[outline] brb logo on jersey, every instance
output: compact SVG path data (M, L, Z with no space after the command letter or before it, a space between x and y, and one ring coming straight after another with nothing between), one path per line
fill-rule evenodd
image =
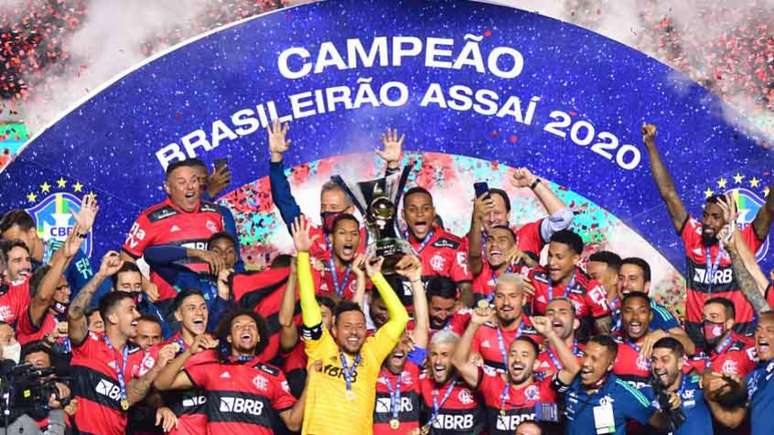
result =
M38 202L38 193L32 192L27 195L28 202L37 204L27 210L36 222L37 232L39 236L47 246L61 244L73 229L75 224L74 214L79 213L81 206L81 200L73 194L68 192L57 192L49 194ZM93 241L90 231L80 248L87 257L91 256ZM54 186L44 182L40 187L42 193L49 193ZM72 188L77 192L83 192L83 185L77 182ZM62 178L56 181L57 186L65 187L67 181Z

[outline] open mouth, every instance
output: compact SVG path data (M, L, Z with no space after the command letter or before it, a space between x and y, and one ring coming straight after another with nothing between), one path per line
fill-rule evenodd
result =
M346 339L346 342L351 345L355 346L359 344L359 337L355 336L351 336Z
M520 373L524 371L526 367L526 365L522 363L518 362L511 364L510 368L512 372Z
M427 222L423 221L419 222L415 222L414 224L414 228L415 232L422 234L426 233L428 229L429 226L428 226Z
M206 326L205 322L203 318L196 318L193 320L194 328L198 331L202 331L204 330Z
M399 352L394 352L392 355L392 360L393 358L394 362L399 363L406 355L406 353L402 351L397 351Z
M351 256L354 254L355 250L353 245L351 244L345 244L342 249L342 254L346 256Z
M130 326L134 328L135 327L138 325L138 320L133 320L130 324Z
M643 331L643 327L641 323L637 321L633 321L629 323L628 328L630 335L638 335L642 333Z
M770 349L770 345L767 339L763 338L759 338L756 343L757 347L758 354L768 354L768 353Z
M436 378L444 378L447 370L445 365L441 364L437 364L433 365L433 370Z

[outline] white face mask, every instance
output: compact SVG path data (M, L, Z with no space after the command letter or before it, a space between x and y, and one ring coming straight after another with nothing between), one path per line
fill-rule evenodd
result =
M3 359L11 360L18 364L20 358L21 346L18 342L14 342L16 343L4 346L0 346L0 352Z

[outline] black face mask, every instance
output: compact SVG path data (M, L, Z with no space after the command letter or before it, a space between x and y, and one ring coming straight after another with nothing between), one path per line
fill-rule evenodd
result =
M344 212L321 212L320 215L323 229L324 233L329 234L333 231L333 224L336 218Z
M62 320L66 319L69 307L69 304L66 304L58 302L54 302L51 306L55 316L58 320Z

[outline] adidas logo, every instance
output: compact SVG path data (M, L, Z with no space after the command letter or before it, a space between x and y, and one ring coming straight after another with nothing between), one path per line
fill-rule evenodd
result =
M481 347L484 348L490 348L491 346L491 345L488 340L484 340L481 344Z
M181 231L180 227L176 226L178 225L174 225L170 228L170 232L177 232Z
M231 377L229 372L225 371L220 376L220 378L225 379L230 379Z

